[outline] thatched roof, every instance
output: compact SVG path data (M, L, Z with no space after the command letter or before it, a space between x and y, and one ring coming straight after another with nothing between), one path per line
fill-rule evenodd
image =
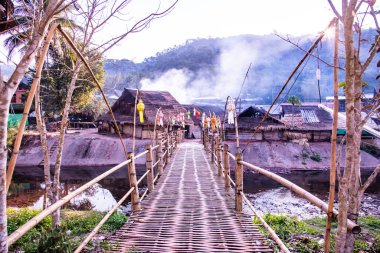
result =
M144 124L155 124L157 109L161 107L161 109L164 115L164 124L167 124L170 116L176 116L180 113L185 113L185 123L192 125L194 121L187 119L186 114L186 110L169 92L163 91L151 91L139 90L138 96L142 99L145 106L144 115ZM135 101L137 90L133 89L124 89L123 93L117 101L113 104L112 109L115 115L117 122L124 123L133 123L133 115L134 111ZM97 119L100 121L112 121L110 111ZM137 124L140 124L137 115Z
M296 105L286 104L282 104L282 110L281 121L285 123L286 125L290 126L294 125L295 129L308 130L332 130L332 118L330 114L317 106L318 105Z
M238 124L239 130L255 130L255 128L259 125L263 118L266 113L267 112L263 109L255 106L250 106L238 115ZM272 115L268 115L268 116L261 126L261 129L267 131L282 130L286 129L286 128L285 124L276 118L271 116ZM226 124L226 129L233 128L235 126Z

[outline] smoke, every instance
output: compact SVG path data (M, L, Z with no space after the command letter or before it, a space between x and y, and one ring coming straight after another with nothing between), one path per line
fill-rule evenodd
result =
M224 100L227 96L236 97L238 96L248 67L252 62L252 66L242 92L242 97L271 99L270 95L274 86L282 85L287 74L283 69L285 68L291 71L291 66L283 65L282 58L285 54L294 49L291 45L272 35L265 36L238 36L219 40L220 54L217 59L212 70L208 69L203 69L197 72L193 72L186 69L171 69L162 74L150 79L142 79L139 86L144 90L154 90L169 91L180 103L187 104L192 103L194 98L213 97ZM306 92L310 93L310 89L304 88Z

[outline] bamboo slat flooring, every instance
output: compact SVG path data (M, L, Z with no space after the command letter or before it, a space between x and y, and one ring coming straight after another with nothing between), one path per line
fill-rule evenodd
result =
M209 159L200 143L192 142L186 142L180 144L171 162L160 179L153 192L143 202L141 211L133 213L126 224L109 239L115 246L112 252L274 252L267 245L265 239L260 233L249 215L242 213L235 213L234 208L234 191L226 192L224 186L224 179L217 176L216 166L210 166Z

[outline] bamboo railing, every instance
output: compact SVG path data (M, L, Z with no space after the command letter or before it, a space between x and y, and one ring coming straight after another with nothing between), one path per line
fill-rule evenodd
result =
M140 210L140 203L148 193L154 190L154 185L164 170L165 165L167 165L178 143L182 141L183 136L181 130L177 130L175 134L161 134L157 146L147 145L145 151L135 155L132 153L128 153L128 159L125 161L117 165L83 185L50 206L37 215L8 236L7 241L8 245L12 245L14 243L46 217L80 194L111 174L128 165L128 173L130 185L130 189L112 208L78 247L75 251L75 253L81 252L87 244L94 236L108 219L127 198L131 196L132 211L135 212ZM137 181L135 162L138 158L143 157L145 154L146 158L146 171ZM138 187L145 178L147 181L147 188L143 195L139 197ZM156 151L155 161L153 163L153 151ZM154 178L156 168L157 174Z
M221 139L218 134L211 133L208 131L203 131L202 136L202 141L206 151L209 151L211 155L211 163L215 165L218 170L218 176L220 170L225 178L225 188L228 192L232 184L235 189L235 210L239 212L243 211L243 200L245 201L247 206L252 210L269 233L271 237L278 245L283 252L290 252L273 230L256 211L252 204L243 192L243 166L258 173L270 178L286 187L314 205L327 214L329 213L328 204L304 189L284 178L276 174L264 169L244 161L240 150L234 155L229 152L228 143L222 146ZM355 234L360 233L361 229L357 224L348 219L347 222L347 228ZM230 175L230 159L235 160L235 180L232 179ZM333 217L336 218L338 213L337 209L333 209ZM208 145L211 144L211 150L208 150ZM218 155L222 153L224 156Z

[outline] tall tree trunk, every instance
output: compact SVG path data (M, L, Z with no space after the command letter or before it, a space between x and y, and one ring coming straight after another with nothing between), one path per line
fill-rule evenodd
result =
M6 176L7 154L7 124L10 104L13 93L4 85L3 81L2 72L0 68L0 193L1 191L0 198L0 252L8 252L7 241L7 228L6 205Z
M6 185L6 166L7 152L6 148L7 130L7 126L8 116L11 99L17 89L20 82L24 76L31 62L35 57L36 53L40 47L51 19L56 11L65 0L51 0L45 10L44 15L40 22L36 23L33 35L27 46L26 50L19 63L6 84L4 85L1 74L0 89L0 175L1 179L0 188L0 252L4 253L8 253L7 240L7 229L6 206L6 196L7 192Z
M349 184L354 168L356 155L354 154L355 150L355 114L354 107L355 109L355 94L354 90L355 78L355 55L353 41L353 30L352 30L354 18L353 14L357 1L350 1L343 14L345 53L346 62L345 63L345 68L346 72L345 75L346 83L345 87L346 105L346 144L345 167L343 175L339 183L339 194L338 192L339 205L338 224L335 248L335 253L342 253L346 252L345 249L347 232L348 192L350 186Z
M40 94L40 84L38 84L37 89L35 96L35 108L37 124L37 128L39 132L40 136L41 144L43 153L44 169L45 191L47 199L47 205L45 206L49 206L52 202L53 204L52 185L50 170L50 156L49 149L47 141L47 134L46 125L42 115L41 101Z
M357 59L358 55L356 52L355 63L355 70L354 97L354 102L355 132L352 145L353 154L354 158L353 165L353 169L350 180L349 194L348 203L348 218L357 223L360 209L361 199L359 195L361 181L360 176L360 149L362 128L361 126L361 110L362 106L361 101L362 87L361 68L359 63ZM345 252L353 252L353 248L355 240L354 234L348 231L346 238Z
M56 157L54 172L54 184L53 188L54 202L58 201L60 198L60 173L62 157L64 142L68 121L68 117L70 110L73 92L74 92L75 86L79 73L82 64L78 60L75 64L72 78L68 86L64 110L63 112L60 130L60 133L58 141L58 149ZM52 214L53 218L53 226L55 227L60 225L60 208Z

